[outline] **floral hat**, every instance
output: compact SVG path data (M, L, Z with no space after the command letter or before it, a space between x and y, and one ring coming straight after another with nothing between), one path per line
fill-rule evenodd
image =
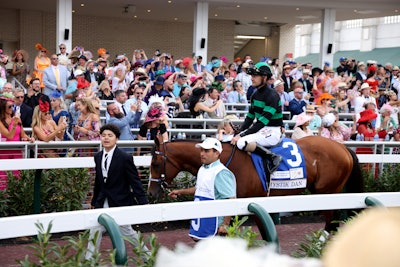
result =
M375 119L377 116L377 114L372 110L367 109L369 110L365 110L361 112L360 113L360 117L358 121L356 122L358 123L367 122L367 121Z
M294 128L295 128L302 125L307 122L308 122L313 118L305 113L302 113L296 116L296 123Z
M157 120L161 118L166 114L163 108L157 107L152 107L154 108L150 108L146 115L145 123Z
M328 127L332 126L335 122L336 121L336 117L333 113L329 113L325 115L322 119L322 124L324 127Z

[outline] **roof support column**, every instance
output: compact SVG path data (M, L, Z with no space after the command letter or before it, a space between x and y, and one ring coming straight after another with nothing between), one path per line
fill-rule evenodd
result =
M59 50L58 46L62 43L66 45L68 51L72 51L72 0L57 0L57 8L56 15L57 13L56 22L56 47L55 51L58 52Z
M328 62L332 68L334 53L334 36L336 16L336 9L324 9L322 18L321 26L321 30L320 53L320 66L324 66L325 62Z
M208 12L209 8L208 3L204 2L197 2L195 7L194 20L193 43L193 51L196 56L203 56L203 62L207 62L208 32Z

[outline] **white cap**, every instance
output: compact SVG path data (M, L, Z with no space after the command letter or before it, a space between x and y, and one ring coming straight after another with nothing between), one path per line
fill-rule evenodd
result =
M281 84L285 83L284 82L278 79L279 80L275 80L274 83L274 88L275 88Z
M220 141L218 139L209 137L210 138L207 138L201 143L196 144L195 147L197 148L212 149L212 148L216 150L220 153L221 153L223 149L222 150L222 145Z
M78 69L74 71L74 75L75 77L81 75L85 74L84 73L81 69Z

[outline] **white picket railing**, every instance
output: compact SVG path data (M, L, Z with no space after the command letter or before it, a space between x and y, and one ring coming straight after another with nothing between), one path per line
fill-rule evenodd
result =
M386 207L400 207L400 192L392 193L370 193L348 194L311 195L273 197L265 198L251 198L227 200L222 200L198 202L185 202L113 208L74 211L0 218L0 239L11 238L22 236L28 236L37 234L37 230L33 224L39 222L45 225L51 222L53 225L51 233L75 231L86 229L98 225L97 219L101 213L105 213L114 218L118 225L135 224L140 224L167 221L184 220L193 218L236 215L249 215L248 204L252 203L256 203L260 205L269 213L323 210L348 209L366 208L365 197L372 197L378 200Z

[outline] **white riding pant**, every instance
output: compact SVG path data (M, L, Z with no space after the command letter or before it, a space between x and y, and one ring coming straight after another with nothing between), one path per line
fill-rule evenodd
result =
M276 145L280 140L282 135L281 128L282 127L276 126L273 127L269 126L265 126L259 131L253 134L250 134L240 138L237 142L237 146L241 151L245 147L246 143L250 143L254 142L261 146L266 147L270 147Z

